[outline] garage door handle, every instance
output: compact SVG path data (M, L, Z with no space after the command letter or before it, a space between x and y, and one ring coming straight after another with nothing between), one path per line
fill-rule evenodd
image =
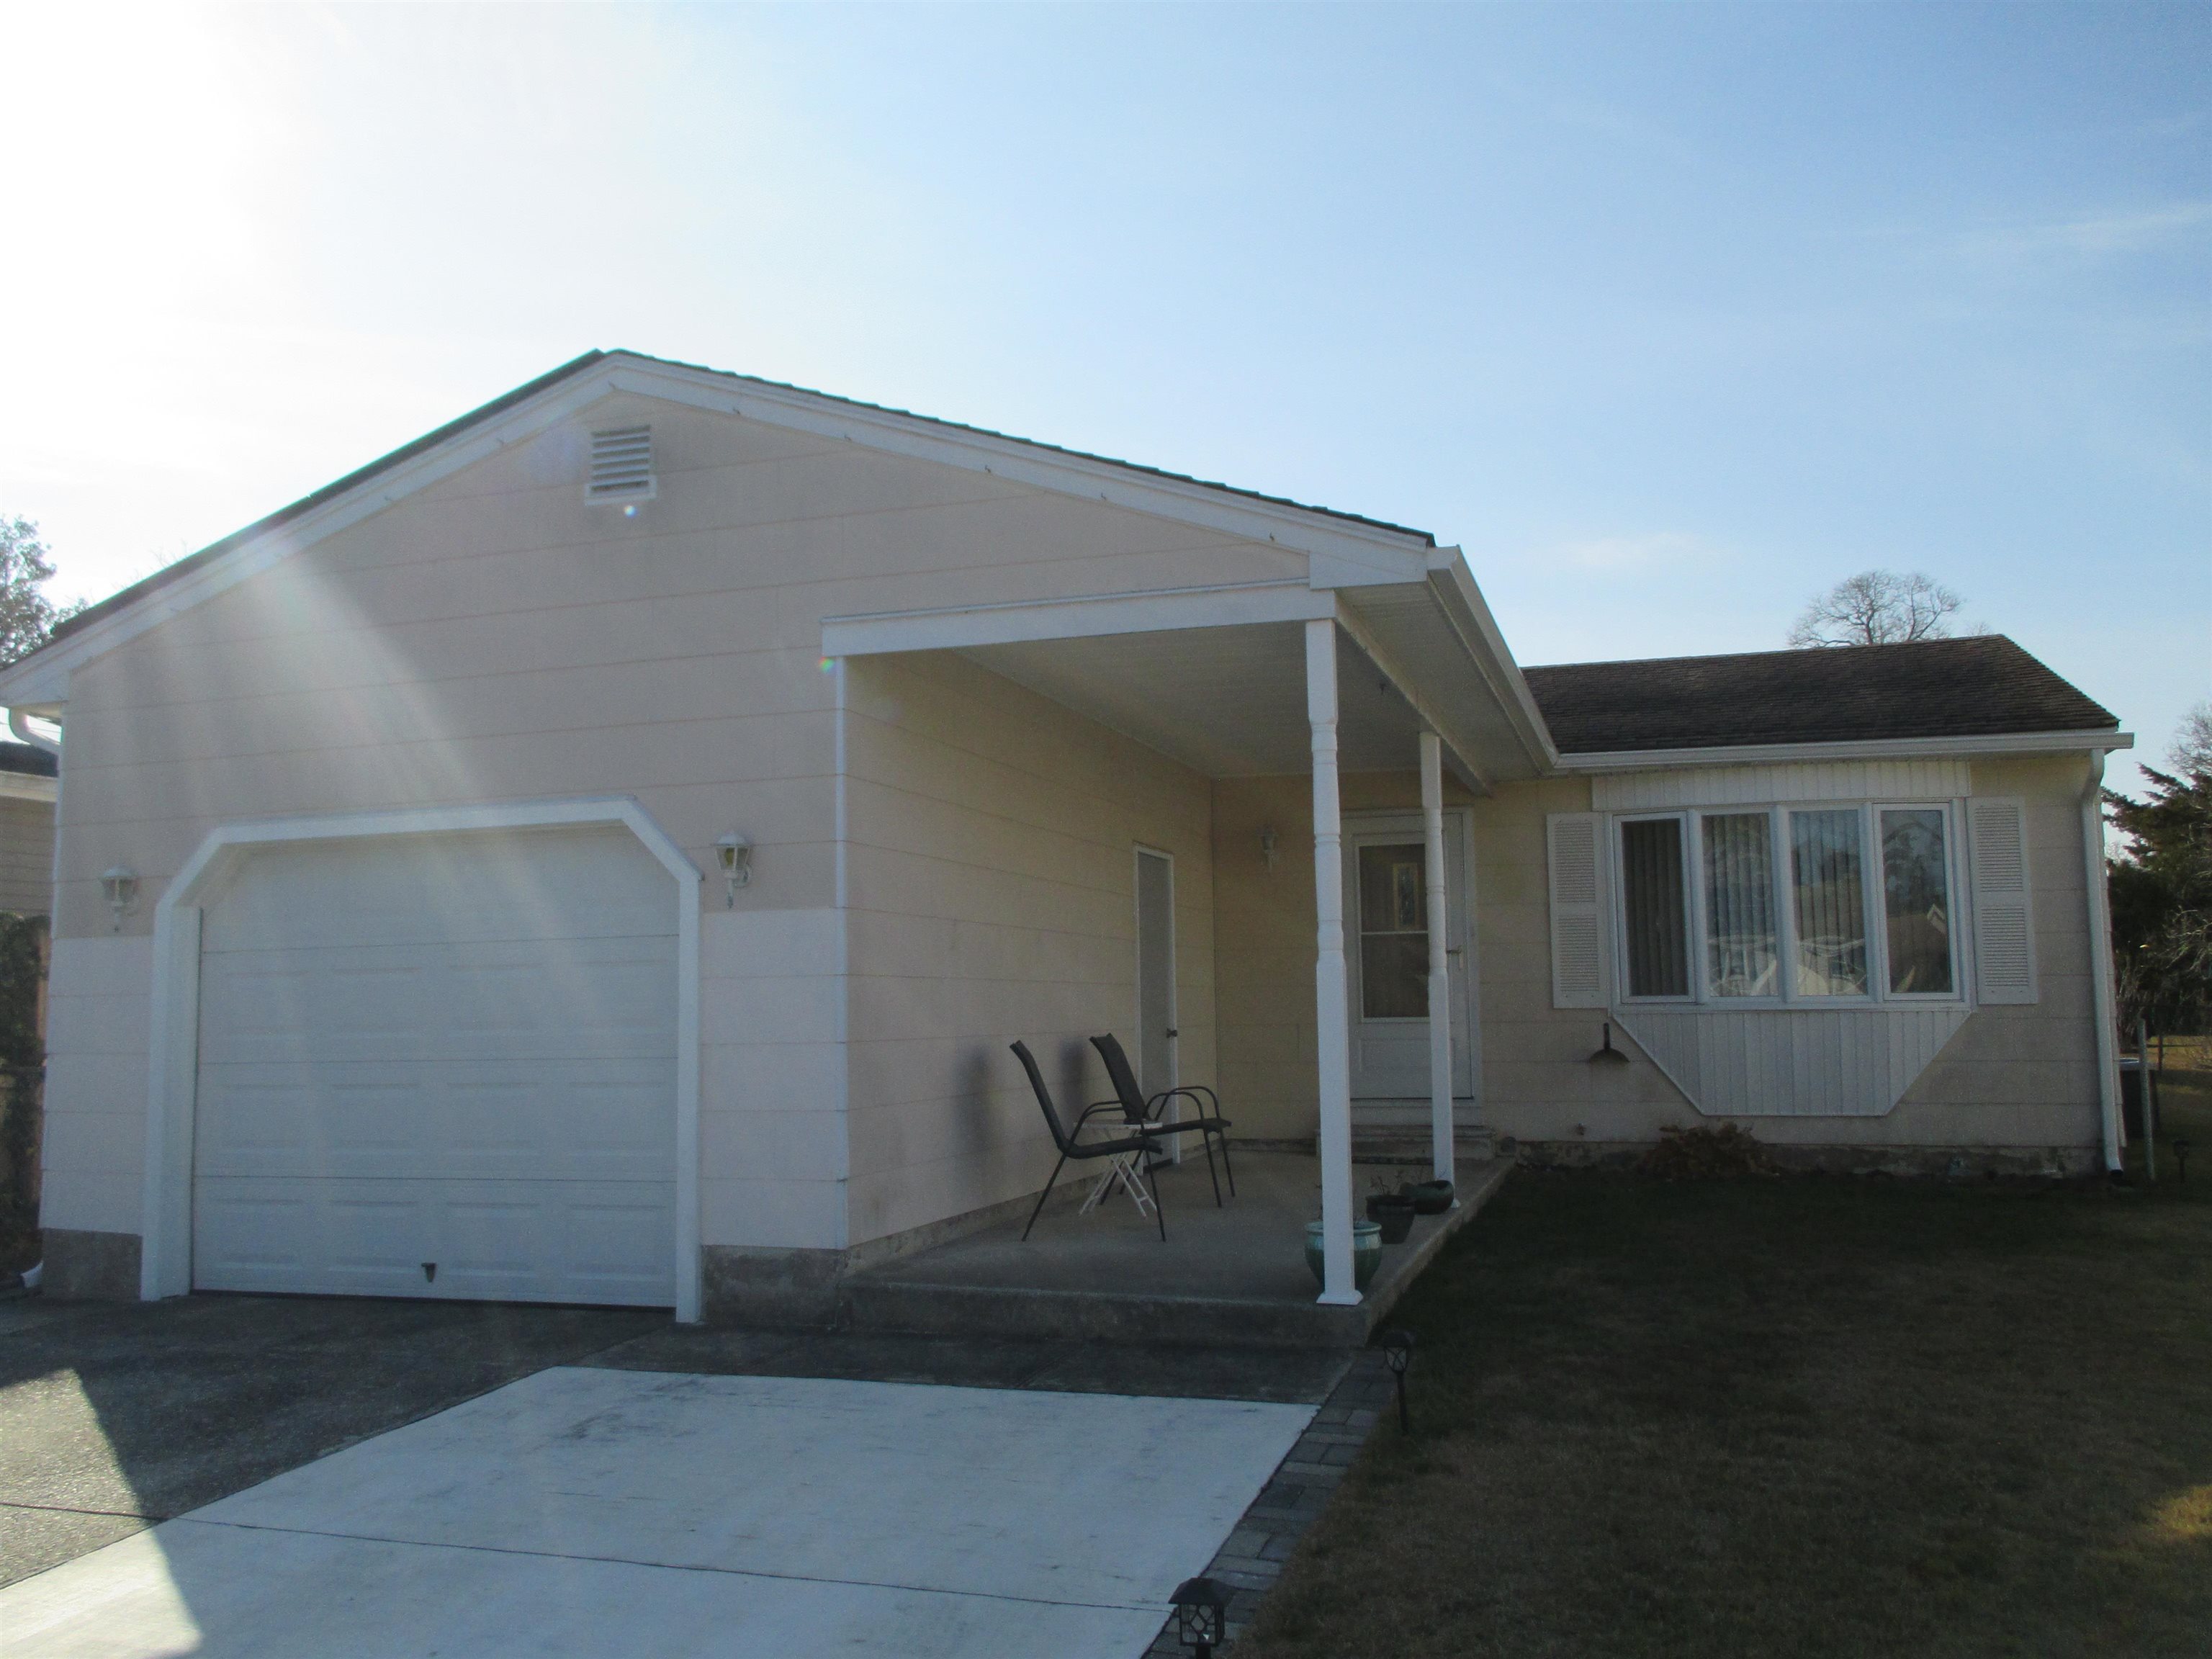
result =
M434 1261L427 1261L421 1264L427 1282L434 1282L438 1264Z

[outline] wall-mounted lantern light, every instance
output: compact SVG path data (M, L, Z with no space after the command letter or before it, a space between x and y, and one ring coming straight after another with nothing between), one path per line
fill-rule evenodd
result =
M121 918L133 906L141 881L137 872L127 866L118 865L106 871L100 878L103 894L114 918L113 931L119 933Z
M726 908L734 908L737 889L750 884L752 845L747 838L734 831L720 836L715 843L719 862L726 880Z
M1260 844L1266 868L1272 872L1276 866L1278 840L1276 830L1271 825L1262 829L1260 835Z

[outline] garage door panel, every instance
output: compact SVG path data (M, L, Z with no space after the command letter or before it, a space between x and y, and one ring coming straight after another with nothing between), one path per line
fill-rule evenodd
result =
M428 947L352 954L339 949L226 953L203 962L203 1058L210 1063L319 1059L382 1063L394 1060L497 1060L553 1055L667 1055L674 1042L672 947L666 938L634 938L579 942L549 963L547 944Z
M241 939L255 945L321 945L336 933L362 945L418 944L457 939L565 939L639 932L674 933L669 876L654 858L624 830L364 838L358 841L290 843L260 847L208 911L204 944L219 953Z
M665 1179L673 1167L672 1060L648 1061L539 1062L527 1066L487 1064L416 1069L411 1080L392 1080L391 1068L369 1066L203 1068L198 1168L208 1176L398 1178L433 1169L453 1179Z
M280 846L252 853L204 917L194 1279L208 1288L665 1304L674 1299L675 893L667 874L631 836L592 830Z

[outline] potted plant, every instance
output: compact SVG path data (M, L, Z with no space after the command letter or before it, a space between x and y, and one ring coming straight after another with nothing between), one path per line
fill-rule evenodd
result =
M1407 1237L1417 1212L1413 1200L1406 1194L1389 1191L1382 1178L1376 1177L1371 1183L1373 1188L1366 1200L1367 1218L1379 1226L1381 1243L1388 1245L1401 1244Z
M1371 1281L1380 1263L1382 1248L1381 1226L1376 1221L1353 1220L1352 1251L1355 1288L1364 1291ZM1306 1224L1305 1259L1317 1283L1326 1285L1322 1236L1324 1223L1317 1219Z

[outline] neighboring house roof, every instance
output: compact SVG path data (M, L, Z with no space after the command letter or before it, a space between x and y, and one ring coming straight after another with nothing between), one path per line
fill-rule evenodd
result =
M58 776L58 757L52 752L30 744L0 740L0 772L51 778Z
M750 376L626 350L610 352L593 349L422 436L274 513L173 563L56 625L52 638L62 639L170 584L237 546L267 533L610 357L623 357L718 377L736 383L799 393L831 404L884 414L1121 469L1138 475L1171 481L1416 538L1431 547L1437 545L1433 534L1400 525L1072 448Z
M1522 672L1560 751L1565 755L2090 731L2118 727L2116 717L2003 635L1981 635L1916 643L1525 667Z

